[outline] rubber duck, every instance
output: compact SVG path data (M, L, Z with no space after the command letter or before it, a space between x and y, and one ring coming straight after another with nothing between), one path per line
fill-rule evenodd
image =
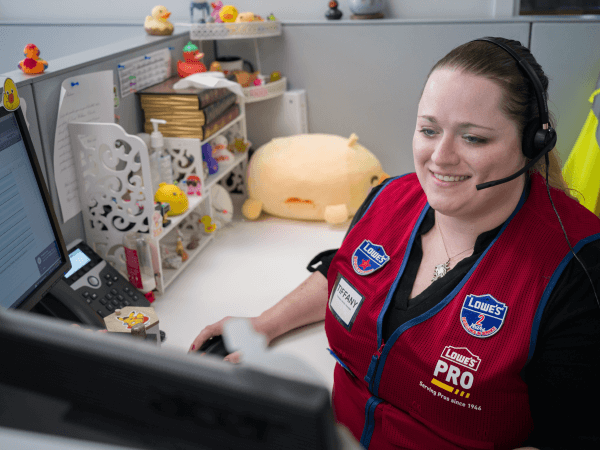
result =
M235 22L236 19L238 15L238 11L237 10L234 6L230 5L226 5L221 8L219 12L219 16L222 22L225 23L230 23Z
M177 70L180 77L184 78L190 75L207 71L206 67L200 60L204 57L204 53L200 52L197 46L190 41L183 49L183 56L185 61L177 61Z
M211 13L211 17L213 18L215 23L221 23L223 22L220 17L220 11L223 6L223 4L221 0L219 0L219 1L211 3L213 10Z
M220 62L216 61L214 61L210 64L209 71L214 72L223 72L222 66L221 66Z
M25 59L21 60L18 65L18 66L24 73L29 74L38 74L43 73L48 66L48 62L39 58L40 51L36 45L30 43L25 47L24 52Z
M17 90L16 86L13 80L9 78L6 78L3 88L3 105L6 110L10 111L15 110L19 107L20 103L20 99Z
M156 5L152 10L151 16L147 16L144 24L144 28L148 34L153 35L171 35L174 30L173 24L167 20L171 13L167 9L167 8L161 5Z
M334 0L329 1L329 7L330 9L326 12L325 17L329 20L340 20L343 14L339 9L338 11L338 2Z

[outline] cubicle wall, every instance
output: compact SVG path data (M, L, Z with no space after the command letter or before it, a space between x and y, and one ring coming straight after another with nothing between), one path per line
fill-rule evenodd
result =
M411 148L418 102L428 71L436 61L454 47L474 38L492 35L516 39L530 46L551 79L550 109L558 119L559 150L564 160L570 151L589 110L588 100L600 71L600 47L594 45L600 32L600 21L536 19L532 21L516 19L503 21L404 21L284 23L282 36L258 39L257 43L262 73L280 70L288 78L288 89L306 89L309 131L349 136L355 132L362 143L378 157L389 174L400 174L414 170ZM188 42L188 34L183 31L171 37L149 37L142 32L138 37L90 51L52 61L52 71L39 77L27 77L17 72L6 74L14 78L28 107L27 115L36 149L42 152L48 183L60 217L52 165L54 137L61 82L71 76L110 69L116 73L117 62L170 46L173 65L182 56L182 47ZM131 134L142 130L141 114L134 95L121 100L115 113L120 116L120 123ZM254 40L218 41L218 55L237 55L256 63ZM273 138L252 125L254 115L268 113L268 100L259 106L247 104L248 136L256 146ZM66 241L84 237L81 214L62 225ZM213 45L204 44L205 62L213 60Z

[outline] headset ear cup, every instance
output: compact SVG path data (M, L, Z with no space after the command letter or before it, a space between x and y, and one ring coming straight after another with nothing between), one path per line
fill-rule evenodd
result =
M528 122L523 131L522 147L522 151L525 156L530 159L535 158L541 149L535 145L536 137L536 133L541 130L540 125L538 119L535 119Z

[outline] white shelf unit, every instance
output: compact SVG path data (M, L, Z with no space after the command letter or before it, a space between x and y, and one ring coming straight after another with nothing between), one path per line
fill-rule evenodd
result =
M248 157L247 152L235 154L234 161L228 164L220 164L218 172L203 179L201 146L237 126L237 133L247 140L244 103L240 101L241 115L204 141L186 138L164 138L166 151L172 156L175 179L181 179L195 173L201 180L203 193L200 197L193 195L188 196L188 208L183 214L167 217L171 222L166 228L154 222L154 200L150 182L151 176L146 140L149 136L143 133L137 136L128 134L119 125L112 123L69 123L69 133L74 154L79 155L75 165L87 243L102 257L126 276L126 263L123 246L123 236L131 230L149 234L153 255L153 263L158 292L163 293L166 288L212 240L218 230L206 235L197 220L205 215L212 216L211 188L235 169L244 175ZM191 250L185 249L188 259L177 269L164 268L160 248L165 245L174 253L177 240L177 229L183 236L184 249L193 235L200 238L197 248Z
M199 41L210 40L253 39L254 43L255 56L258 72L262 74L257 39L262 38L280 36L282 32L281 22L277 21L271 21L267 20L262 22L220 23L201 23L189 24L190 28L190 39ZM276 81L267 83L262 86L251 86L243 89L246 103L251 103L270 99L281 95L286 91L287 81L285 77Z

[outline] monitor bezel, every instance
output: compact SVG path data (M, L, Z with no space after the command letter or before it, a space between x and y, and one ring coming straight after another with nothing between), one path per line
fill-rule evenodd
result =
M0 119L11 114L13 114L25 145L26 151L37 183L41 193L43 202L55 237L58 245L61 259L61 264L55 269L53 273L38 285L25 300L18 305L11 306L11 308L29 311L40 301L47 292L71 267L69 256L66 246L43 174L35 152L35 148L30 135L23 113L21 105L15 110L7 110L4 108L0 108Z

